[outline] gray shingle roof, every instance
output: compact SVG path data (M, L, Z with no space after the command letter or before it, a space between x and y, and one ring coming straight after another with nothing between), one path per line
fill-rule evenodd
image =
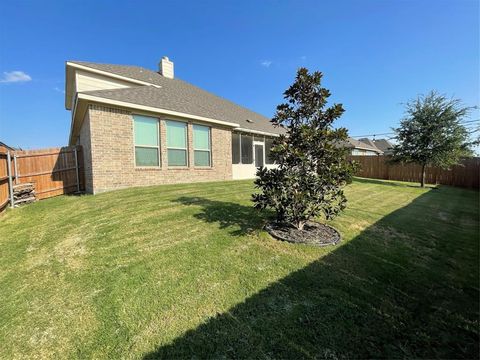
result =
M375 146L384 152L392 149L393 145L392 143L385 139L376 139L374 142Z
M151 83L161 87L149 86L136 86L129 88L106 90L85 91L84 94L92 95L106 99L122 101L140 105L160 108L232 123L239 124L241 128L257 131L279 134L286 132L281 128L275 128L270 122L269 118L238 105L179 79L169 79L151 70L136 66L128 66L72 61L74 63L138 80Z
M137 66L129 65L119 65L98 63L79 61L67 61L69 62L81 65L95 69L126 77L133 79L151 83L160 86L165 83L165 80L169 80L158 73L149 69Z
M378 153L382 153L382 151L376 147L374 146L372 146L366 143L352 138L348 138L347 140L348 144L345 146L352 148L356 148L361 149L374 151Z
M376 147L373 141L367 138L360 138L358 141L362 142L370 146L375 148Z

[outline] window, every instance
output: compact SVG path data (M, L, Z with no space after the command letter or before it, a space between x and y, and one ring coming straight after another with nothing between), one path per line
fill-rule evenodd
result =
M265 140L265 163L268 164L272 164L274 163L273 159L271 159L270 155L270 151L273 145L273 138L270 138L266 137Z
M194 166L211 166L211 155L210 132L210 128L206 126L193 125L193 137L194 159Z
M166 121L167 149L167 158L168 166L187 166L187 124L182 122L174 121Z
M244 164L252 164L253 162L253 140L252 136L242 134L241 137L241 163Z
M240 162L240 134L238 133L234 133L233 131L232 136L232 164L239 164Z
M158 119L145 116L135 115L133 116L134 122L134 130L135 152L135 165L140 167L145 166L160 166L159 157L159 124Z

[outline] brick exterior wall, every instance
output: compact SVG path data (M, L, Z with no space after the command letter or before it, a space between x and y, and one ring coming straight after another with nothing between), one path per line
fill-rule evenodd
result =
M93 185L92 166L92 162L90 134L90 122L88 110L84 117L83 123L77 140L77 144L82 145L83 152L84 168L85 190L88 193L93 193Z
M165 121L168 117L154 116L160 119L160 140L161 168L135 168L134 151L133 124L132 112L128 110L95 104L90 104L88 108L82 125L78 142L84 148L86 191L90 193L97 193L110 190L135 186L227 180L232 179L231 142L231 132L230 128L209 124L203 124L211 127L212 167L208 168L193 167L193 129L191 120L177 118L169 116L168 119L188 122L188 166L169 168L167 164L166 132Z

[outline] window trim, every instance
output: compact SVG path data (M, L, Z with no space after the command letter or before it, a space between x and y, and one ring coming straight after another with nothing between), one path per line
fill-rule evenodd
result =
M132 114L132 121L133 143L133 156L134 168L139 169L161 169L162 164L161 153L161 142L160 123L160 119L156 117L140 114ZM136 145L135 134L135 116L148 117L146 118L156 119L157 146L147 145ZM158 165L137 165L136 158L136 147L141 148L157 148L158 160Z
M206 125L194 123L192 123L192 137L193 159L193 166L196 168L212 168L213 166L212 151L212 127ZM195 126L197 126L204 127L208 129L209 146L209 150L195 148L195 137L194 133L195 129L194 130ZM195 151L199 151L208 152L209 154L209 165L195 165Z
M172 168L188 168L189 166L189 145L188 126L188 122L179 120L167 119L164 120L165 126L165 133L166 137L165 141L166 151L166 161L167 167ZM169 147L168 144L168 122L180 123L185 125L185 148L175 147ZM186 160L185 165L173 165L169 164L168 155L168 150L184 150L186 155Z

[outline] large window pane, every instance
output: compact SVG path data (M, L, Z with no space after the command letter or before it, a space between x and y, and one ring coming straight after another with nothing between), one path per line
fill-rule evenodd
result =
M159 166L159 157L158 148L149 148L135 147L135 160L136 166Z
M134 123L135 145L158 146L158 119L144 116L134 115Z
M253 162L253 140L252 136L242 134L241 137L241 160L242 164L252 164Z
M195 166L210 166L210 151L206 151L196 150L194 152L194 162Z
M158 119L150 117L138 115L133 115L134 125L135 158L135 166L160 166L159 151L159 126Z
M172 148L181 148L186 149L186 132L187 124L182 122L172 121L166 121L167 143L167 147Z
M193 126L193 131L194 149L199 150L210 150L210 128L206 126L194 125Z
M232 164L239 164L240 162L240 134L236 133L232 133Z
M167 145L167 152L168 166L187 166L187 124L182 122L172 121L166 121Z
M174 149L168 149L167 151L168 161L168 165L171 166L187 166L187 161L186 150Z
M194 166L210 166L211 149L210 138L210 128L206 126L193 125L193 136L194 158Z
M265 141L265 163L268 164L272 164L275 162L271 159L270 154L270 149L272 148L273 144L273 139L271 138L267 138L266 136Z

